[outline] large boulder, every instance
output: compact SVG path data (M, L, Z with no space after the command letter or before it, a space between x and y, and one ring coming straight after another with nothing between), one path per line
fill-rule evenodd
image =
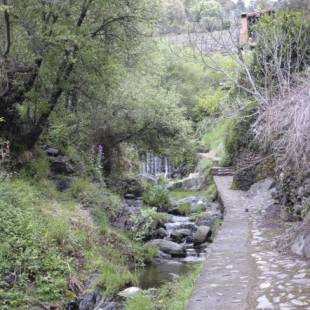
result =
M310 211L306 216L303 222L298 225L297 227L297 231L295 239L291 247L291 249L293 253L306 258L310 258Z
M170 236L173 241L177 242L181 242L189 236L191 235L191 230L189 229L178 229L174 231L173 231Z
M168 236L168 234L166 230L162 227L161 227L157 229L156 229L152 237L156 239L162 239Z
M130 206L126 204L124 204L120 210L119 210L117 215L112 222L112 225L117 228L124 230L131 230L135 223L134 224L134 219L137 219L142 218L141 215L141 208L136 207L134 206Z
M186 251L185 247L181 245L171 241L162 239L156 239L148 242L147 244L158 247L160 251L165 252L163 253L169 254L173 257L186 257Z
M67 175L71 174L75 172L75 169L71 161L67 157L63 156L51 157L50 155L49 159L50 163L50 169L53 174L58 175Z
M196 245L201 244L205 242L211 237L212 233L212 232L209 226L199 226L197 230L194 234L193 238L194 240L194 244Z
M135 177L124 177L116 179L111 179L110 182L110 186L115 189L115 191L127 196L128 198L128 194L133 195L130 197L141 197L144 191L144 188L143 183L141 178Z
M310 231L307 233L305 232L297 236L291 248L291 249L293 253L306 258L310 258Z
M98 286L93 292L89 293L82 297L79 303L79 310L93 310L98 303L102 300L102 291Z
M57 157L59 154L60 156L60 151L58 149L54 148L48 148L46 149L46 153L48 156Z

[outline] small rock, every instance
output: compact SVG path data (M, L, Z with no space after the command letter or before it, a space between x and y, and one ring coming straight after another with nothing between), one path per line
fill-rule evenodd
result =
M306 231L304 232L299 234L296 238L291 248L292 252L295 254L302 256L306 258L310 258L310 231Z
M170 236L172 240L176 242L180 242L186 238L187 237L191 235L191 230L187 229L178 229L174 231L173 231Z
M129 287L118 293L118 296L125 297L123 298L128 298L133 296L143 291L138 287Z
M124 196L125 199L131 199L129 200L134 199L137 197L135 195L130 193L126 193Z
M162 228L158 228L154 233L154 238L158 239L162 239L166 237L167 237L168 233L167 232L164 228L160 227Z
M60 154L59 150L55 148L48 148L46 151L47 155L50 156L56 157L57 156Z
M51 157L50 160L50 167L51 171L55 174L60 174L65 175L72 174L75 170L71 163L70 163L69 159L63 156L59 156L55 157Z

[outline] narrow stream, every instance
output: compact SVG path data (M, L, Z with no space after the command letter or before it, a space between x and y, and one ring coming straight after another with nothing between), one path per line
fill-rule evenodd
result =
M193 265L204 260L206 252L206 247L201 248L195 247L192 238L188 237L183 242L179 243L186 248L187 255L183 258L160 258L153 264L145 267L145 269L139 274L140 285L142 289L156 288L167 282L173 281L174 279L191 271L193 267ZM182 216L172 216L170 222L165 224L165 228L168 234L164 239L171 240L171 234L178 229L189 229L194 233L197 229L196 223L188 217Z

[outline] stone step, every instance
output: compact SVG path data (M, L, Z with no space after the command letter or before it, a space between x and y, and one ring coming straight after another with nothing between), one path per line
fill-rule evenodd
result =
M213 167L211 170L212 175L215 176L233 176L235 173L233 168L231 167Z

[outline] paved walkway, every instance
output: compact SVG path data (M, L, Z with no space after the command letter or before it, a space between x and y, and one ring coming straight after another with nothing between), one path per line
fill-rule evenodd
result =
M281 255L272 248L273 230L264 226L264 209L270 202L270 196L267 190L270 183L266 182L255 190L248 192L237 191L231 190L232 176L215 176L215 181L221 198L226 210L225 220L221 229L216 238L215 242L211 245L204 270L197 282L188 306L188 310L265 310L272 309L279 310L310 309L310 274L309 263L287 256Z

